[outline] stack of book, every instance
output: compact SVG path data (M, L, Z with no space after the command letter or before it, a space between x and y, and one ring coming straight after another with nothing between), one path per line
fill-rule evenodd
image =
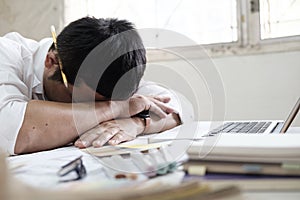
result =
M213 183L214 185L231 184L238 186L243 190L274 190L278 189L283 190L290 190L300 191L300 134L253 135L249 134L222 134L217 138L210 138L205 141L194 142L192 146L188 150L189 160L184 166L186 171L190 174L190 179L194 175L203 176L199 179L207 183Z

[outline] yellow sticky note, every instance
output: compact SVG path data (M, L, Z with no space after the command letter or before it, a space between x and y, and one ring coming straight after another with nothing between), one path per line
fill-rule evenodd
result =
M149 149L158 148L164 145L168 144L168 142L161 142L159 143L142 144L124 144L116 145L119 147L126 148L141 149L145 150Z

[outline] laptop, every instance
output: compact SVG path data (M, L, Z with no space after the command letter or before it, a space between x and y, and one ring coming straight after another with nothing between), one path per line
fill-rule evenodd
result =
M228 122L223 125L216 128L209 132L206 136L213 136L219 133L250 133L248 134L257 133L285 133L293 121L297 114L299 110L300 106L300 97L289 114L288 118L283 122L284 121L246 121L232 122Z
M286 120L285 121L279 120L265 120L237 121L215 122L204 121L192 122L188 123L164 132L159 134L156 134L148 138L148 143L158 142L162 142L168 140L192 140L194 141L201 140L205 137L217 136L219 133L242 134L257 134L282 133L286 133L286 132L295 118L300 108L300 97L290 112Z
M285 133L295 118L300 108L300 97L285 121L276 121L272 120L260 121L242 121L226 122L211 129L213 122L194 122L183 125L149 138L147 142L159 142L169 140L177 143L176 148L182 146L182 151L186 151L188 154L190 159L197 160L206 160L244 162L262 162L271 163L294 162L300 163L300 134L274 134L277 133ZM243 128L241 124L245 125Z

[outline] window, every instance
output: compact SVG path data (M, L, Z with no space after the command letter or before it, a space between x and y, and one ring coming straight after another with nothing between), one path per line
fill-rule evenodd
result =
M97 17L127 19L135 24L139 28L151 28L166 29L174 31L184 35L196 42L198 44L227 43L238 41L237 16L237 9L236 0L162 0L149 0L145 1L137 0L76 0L65 0L65 22L66 24L79 17L88 15ZM152 37L159 37L159 31Z
M261 39L266 39L283 37L290 36L300 35L300 0L260 0L260 19Z

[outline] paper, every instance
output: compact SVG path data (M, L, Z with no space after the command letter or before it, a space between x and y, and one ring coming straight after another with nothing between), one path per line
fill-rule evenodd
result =
M57 175L57 171L65 164L76 158L81 155L83 156L82 160L86 167L88 176L79 182L86 182L100 180L108 180L104 172L101 164L97 158L85 153L78 149L74 147L66 147L53 150L30 154L9 157L7 158L9 167L15 169L12 171L15 177L32 186L43 188L50 188L54 189L60 187L59 178Z
M101 162L99 158L93 154L88 153L72 146L53 150L23 155L8 157L7 160L9 164L9 168L14 170L12 172L15 177L20 180L31 186L48 189L47 190L68 188L73 186L80 185L87 190L94 187L101 188L112 188L124 186L124 185L129 186L146 179L140 178L133 180L124 179L114 180L111 176L110 178L104 168L103 162ZM87 172L87 176L81 180L67 183L59 183L60 177L56 175L58 171L62 166L80 156L82 156L82 160ZM123 149L133 151L144 149L156 148L167 143L153 144L148 144L141 142L140 144L137 141L125 144L119 147L115 147L109 146L103 147L104 151Z
M182 140L187 140L194 141L203 140L202 136L208 133L208 131L220 125L220 122L215 122L217 123L211 122L203 122L193 121L195 122L190 122L174 128L155 135L149 136L148 142L150 143L167 141Z
M82 149L83 152L88 153L94 155L98 157L104 157L108 156L126 154L130 154L130 153L138 150L139 151L145 151L151 149L157 148L167 144L170 144L170 142L161 142L159 143L153 143L149 144L145 143L139 144L126 143L114 146L106 146L97 148L91 147L84 149Z

